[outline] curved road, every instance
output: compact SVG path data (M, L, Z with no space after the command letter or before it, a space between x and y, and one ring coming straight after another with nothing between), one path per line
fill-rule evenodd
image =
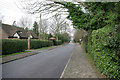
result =
M2 65L3 69L3 72L2 77L5 78L59 78L61 75L64 69L66 64L70 57L74 48L76 45L71 43L70 44L66 44L68 45L58 47L51 50L47 50L38 54L24 58L17 60L7 63L6 63Z

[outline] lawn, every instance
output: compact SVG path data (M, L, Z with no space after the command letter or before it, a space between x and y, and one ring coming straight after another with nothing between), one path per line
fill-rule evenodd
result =
M1 59L2 57L11 56L11 55L21 54L21 53L31 52L31 51L17 52L17 53L8 54L8 55L2 55L0 56ZM42 48L34 49L34 50L44 50L44 49L47 49L52 47L55 47L56 46L42 47ZM32 49L33 50L33 49Z
M44 47L36 49L34 50L42 50L47 49L55 46L50 46L48 47Z
M100 78L105 78L103 76L95 65L94 61L90 54L86 53L85 54L85 55L92 67L96 73L97 77Z
M32 51L25 51L23 52L19 52L6 55L1 55L0 58L3 57L14 55L23 53L30 52Z

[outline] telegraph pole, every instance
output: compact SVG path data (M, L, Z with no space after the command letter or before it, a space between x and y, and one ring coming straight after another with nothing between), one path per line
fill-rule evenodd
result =
M41 12L40 14L40 21L39 32L39 40L40 38L40 32L42 25Z

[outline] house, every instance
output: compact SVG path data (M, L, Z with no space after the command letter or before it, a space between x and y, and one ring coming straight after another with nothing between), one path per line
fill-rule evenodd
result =
M2 39L28 39L28 37L32 38L33 39L38 39L37 35L32 31L28 30L30 31L28 31L23 28L18 27L6 24L2 24Z

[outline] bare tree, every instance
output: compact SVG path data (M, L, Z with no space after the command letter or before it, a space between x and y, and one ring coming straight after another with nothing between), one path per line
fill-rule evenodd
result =
M27 17L23 17L17 22L17 26L23 27L25 29L30 29L32 25L32 22L30 18Z
M71 33L71 28L70 27L71 25L69 21L68 21L64 22L64 24L62 26L61 33Z
M4 17L0 12L0 22L1 24Z
M85 30L81 29L79 30L75 30L74 37L74 41L77 42L81 40L79 39L83 39L83 38L87 33Z
M58 3L58 1L52 0L42 0L44 1L38 0L19 0L18 4L19 6L18 7L23 9L29 13L32 14L38 13L42 13L43 15L50 14L54 16L54 14L58 13L62 14L66 15L64 14L68 15L67 10L64 6Z
M42 39L45 40L47 36L46 35L48 32L48 24L47 20L42 20L42 26L40 26L40 34Z
M71 30L69 29L68 31L68 27L69 25L67 21L61 17L62 13L64 15L68 15L67 9L62 5L60 3L53 0L47 0L43 1L37 0L20 0L20 3L22 7L22 9L25 9L28 13L33 14L38 13L38 14L42 13L42 17L43 16L47 14L51 14L52 16L51 15L52 23L50 26L50 32L54 34L56 37L58 41L58 39L57 34L62 33L64 33Z
M57 40L58 40L58 34L63 33L65 33L67 30L68 26L67 22L65 18L62 18L60 14L55 14L57 15L54 15L52 19L50 20L52 20L50 28L50 32L54 34L55 35Z

